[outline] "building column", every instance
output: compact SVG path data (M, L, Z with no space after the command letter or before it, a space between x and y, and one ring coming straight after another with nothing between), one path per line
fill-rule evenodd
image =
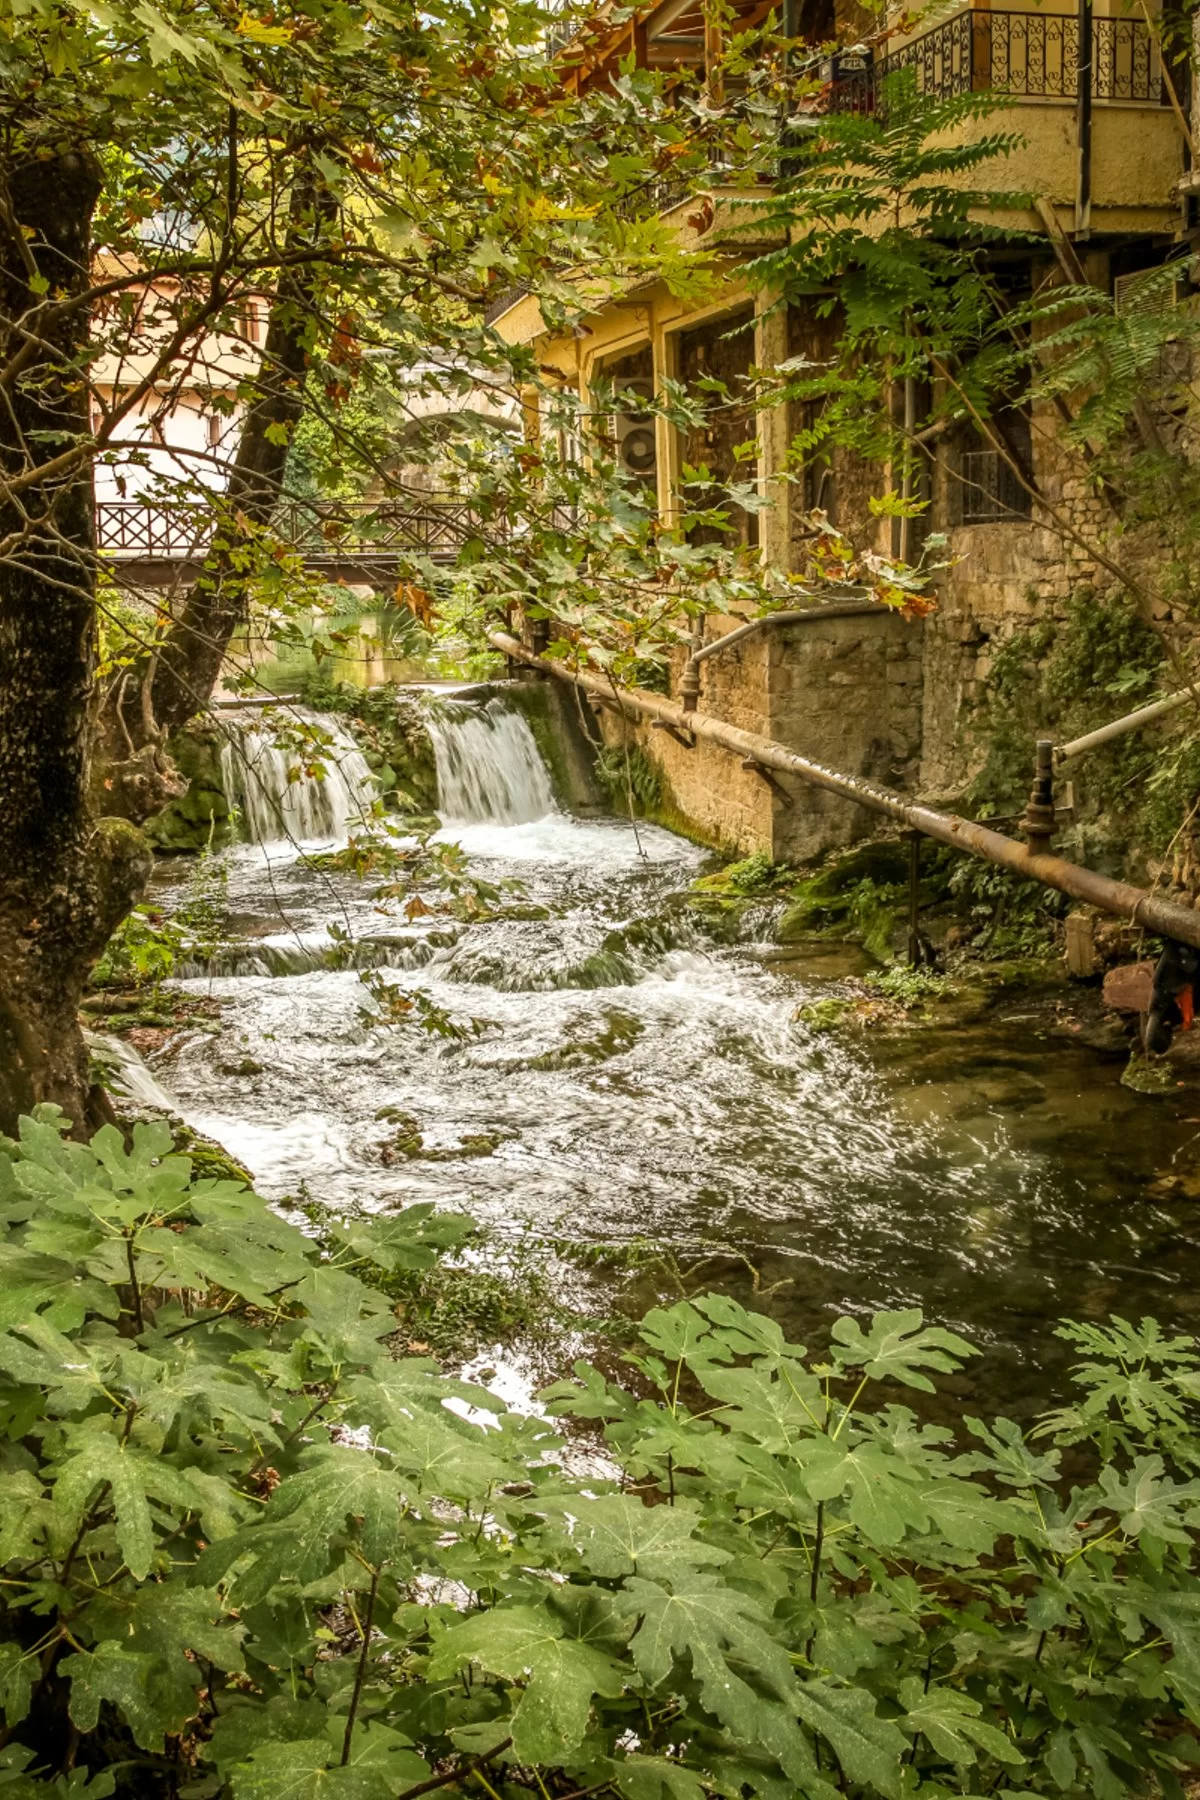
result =
M768 505L759 515L759 544L763 562L786 574L791 568L791 507L792 485L786 478L789 440L787 404L777 404L759 411L757 422L758 454L758 491ZM770 291L759 292L755 302L755 363L761 370L772 371L788 358L788 312L786 304Z
M678 486L679 448L678 433L667 419L655 414L657 501L659 518L664 528L671 528L679 514ZM675 378L677 369L677 340L675 334L653 323L651 333L654 383L656 394L660 393L663 380Z

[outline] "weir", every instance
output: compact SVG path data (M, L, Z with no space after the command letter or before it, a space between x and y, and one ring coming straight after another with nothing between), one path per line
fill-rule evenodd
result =
M489 822L502 825L528 824L557 810L549 775L526 719L495 696L481 706L470 701L442 699L429 706L426 723L434 749L437 773L439 813L447 825Z
M259 843L328 841L345 839L348 828L369 813L378 795L378 785L358 745L336 716L290 707L289 720L305 734L295 744L280 743L278 731L251 722L231 734L221 750L221 772L227 798L240 808L249 837ZM320 764L320 773L309 772L312 764Z

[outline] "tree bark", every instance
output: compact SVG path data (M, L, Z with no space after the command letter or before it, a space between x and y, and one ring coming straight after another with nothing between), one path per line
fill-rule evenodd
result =
M291 193L283 266L270 309L261 369L242 430L229 484L219 503L214 547L158 654L151 685L152 715L160 731L177 730L209 702L231 639L247 615L254 534L270 523L280 498L292 433L302 414L316 296L321 279L321 262L288 262L318 244L336 216L336 201L309 157L299 162Z
M94 817L88 798L96 629L93 509L90 466L77 473L33 483L17 499L0 487L0 536L15 540L0 564L0 1126L11 1131L18 1115L41 1101L58 1102L81 1133L105 1111L102 1097L92 1090L77 1009L88 972L149 873L150 856L139 834L125 821ZM27 340L21 327L44 293L80 293L89 282L91 216L100 190L100 172L88 155L65 150L53 156L10 161L0 224L0 324L6 361ZM48 326L30 321L42 341L3 394L0 406L0 478L42 467L90 430L85 366L90 322L83 308Z

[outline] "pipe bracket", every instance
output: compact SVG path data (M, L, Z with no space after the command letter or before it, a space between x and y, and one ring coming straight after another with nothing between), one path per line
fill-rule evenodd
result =
M789 793L773 772L765 765L752 757L743 759L740 766L745 770L758 775L772 791L786 809L791 809L794 805L794 796Z
M660 719L652 719L649 726L653 730L664 731L687 749L694 748L696 740L693 732L685 727L678 727L672 722Z

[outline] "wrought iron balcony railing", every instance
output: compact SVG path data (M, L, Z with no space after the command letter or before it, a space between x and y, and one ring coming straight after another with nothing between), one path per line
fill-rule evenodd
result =
M1074 101L1079 93L1080 51L1078 16L1074 14L969 9L955 15L903 47L879 59L869 71L832 83L828 105L833 111L872 113L880 109L886 77L904 69L913 69L918 93L940 98L987 90L1032 99ZM1144 21L1127 18L1095 18L1092 23L1091 90L1094 100L1169 104L1158 41Z

